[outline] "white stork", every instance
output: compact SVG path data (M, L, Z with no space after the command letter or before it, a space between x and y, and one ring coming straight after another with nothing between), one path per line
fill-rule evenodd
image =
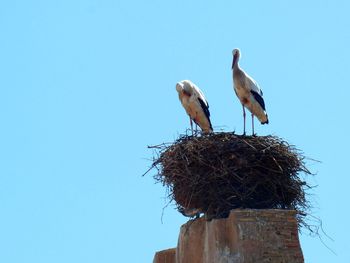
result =
M254 116L256 116L262 124L269 124L268 116L266 112L265 105L263 98L263 92L259 87L256 81L249 76L246 72L239 67L238 63L240 56L240 49L234 49L232 53L233 53L233 60L232 65L234 90L242 105L243 110L244 126L244 136L245 134L245 119L246 115L245 111L245 107L251 112L252 120L252 124L253 136L254 134Z
M194 83L189 80L182 80L176 84L176 89L178 93L180 102L189 116L192 134L193 134L193 121L201 128L204 133L209 133L213 131L210 119L209 105L202 92Z

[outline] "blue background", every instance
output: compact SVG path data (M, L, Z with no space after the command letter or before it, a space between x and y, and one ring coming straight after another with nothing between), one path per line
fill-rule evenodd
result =
M155 251L176 246L179 228L187 220L170 205L164 211L162 223L162 209L167 204L165 188L153 181L152 174L141 177L151 163L152 152L146 145L170 142L189 127L188 119L178 100L174 84L183 79L192 79L204 92L209 102L214 129L242 132L242 116L241 107L233 91L231 74L232 48L239 47L242 53L240 64L261 86L271 124L262 126L256 122L256 131L261 135L273 134L282 137L304 151L305 155L322 162L308 162L309 168L318 175L306 178L310 184L318 185L309 198L314 206L313 215L322 219L324 230L334 241L321 234L324 245L318 237L310 237L306 232L300 236L306 262L350 262L349 221L349 157L348 120L350 37L349 1L189 1L110 1L106 0L56 1L14 1L1 1L0 12L0 209L0 262L151 262Z

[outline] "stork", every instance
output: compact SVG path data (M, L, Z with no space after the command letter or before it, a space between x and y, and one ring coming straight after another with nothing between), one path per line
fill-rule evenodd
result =
M263 92L259 87L256 81L248 75L245 71L240 68L238 63L240 56L240 49L234 49L232 53L233 53L233 60L232 64L233 80L234 90L242 105L243 111L244 126L244 130L243 134L245 135L246 118L245 107L251 112L252 120L252 130L254 136L254 116L256 116L262 124L269 124L268 116L266 112L265 105L263 98Z
M176 84L176 89L178 93L180 102L189 116L192 134L193 136L193 121L201 128L204 133L209 133L213 131L210 119L209 105L202 92L194 83L189 80L182 80Z

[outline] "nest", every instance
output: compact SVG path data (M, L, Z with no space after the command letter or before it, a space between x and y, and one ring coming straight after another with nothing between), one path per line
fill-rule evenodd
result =
M160 182L168 188L170 200L175 200L179 211L186 209L197 209L206 214L208 218L221 218L226 217L231 209L240 208L267 209L295 209L301 216L305 215L309 206L305 198L305 189L311 187L299 177L299 173L310 174L309 170L305 167L304 158L302 153L282 139L275 136L246 136L223 132L200 136L182 136L172 144L163 144L151 147L157 149L157 155L154 159L152 167L157 168L157 173L154 177L156 181Z

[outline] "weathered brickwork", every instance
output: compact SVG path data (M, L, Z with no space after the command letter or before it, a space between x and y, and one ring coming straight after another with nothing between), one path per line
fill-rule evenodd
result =
M172 249L163 250L163 251L156 252L153 262L154 263L176 263L176 257L175 259L176 252L176 248L172 248Z
M292 210L261 210L246 209L242 210L232 210L228 218L213 220L208 222L203 218L188 222L181 227L177 248L172 250L162 251L163 255L161 258L158 251L154 259L154 263L240 263L253 263L257 262L282 263L302 263L304 262L298 236L298 225L295 217L296 212Z

